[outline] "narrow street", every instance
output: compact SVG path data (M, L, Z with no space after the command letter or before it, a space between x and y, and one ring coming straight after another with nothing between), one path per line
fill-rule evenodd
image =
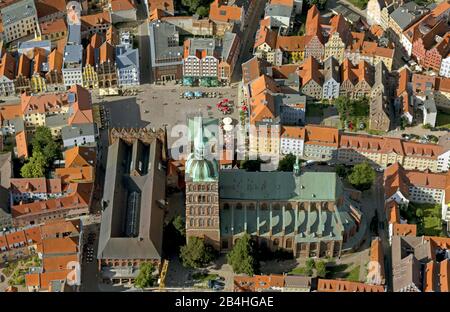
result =
M377 177L375 184L375 204L377 209L378 215L379 225L378 229L379 231L379 235L383 247L383 251L385 260L385 272L386 284L389 292L392 288L392 275L391 252L391 247L389 243L389 231L386 224L385 220L386 220L384 208L384 194L383 179L383 175L379 174Z
M150 55L150 42L148 25L148 21L143 21L138 27L139 52L140 56L140 80L141 84L151 84L152 82L151 66Z
M235 67L234 72L232 76L232 82L237 82L241 80L242 74L242 69L241 65L251 58L253 57L253 47L255 40L255 35L259 27L259 23L261 16L264 12L265 7L267 0L258 0L255 8L254 8L252 16L249 16L248 28L247 26L244 30L243 37L240 42L242 43L240 55Z

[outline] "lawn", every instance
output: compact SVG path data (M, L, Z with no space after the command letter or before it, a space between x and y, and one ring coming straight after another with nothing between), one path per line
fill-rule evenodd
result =
M439 236L442 230L441 209L440 205L426 204L420 204L414 203L414 207L423 209L423 227L424 235L433 236Z
M436 123L437 127L450 128L450 114L442 111L438 111Z
M340 264L338 265L328 265L327 268L327 273L326 278L331 279L341 278L345 278L349 275L347 274L349 273L345 272L351 264Z
M194 273L192 276L193 280L196 280L200 282L206 282L210 280L214 280L218 278L218 274L210 274L199 272L198 273Z
M291 272L288 273L294 275L299 275L306 276L308 275L306 271L306 268L304 267L298 267L294 268Z
M346 278L347 280L355 282L359 282L360 270L360 266L358 265L349 272Z
M362 10L364 10L366 8L368 1L369 0L348 0L348 2L349 2L358 8Z
M409 224L417 224L417 235L438 236L442 233L441 208L439 204L428 204L410 203L407 208L402 208L400 211L403 218L407 219ZM418 213L418 210L421 210L421 213Z

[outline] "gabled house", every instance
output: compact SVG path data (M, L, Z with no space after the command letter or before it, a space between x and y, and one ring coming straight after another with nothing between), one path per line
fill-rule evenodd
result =
M337 60L340 65L344 59L345 49L350 43L352 39L349 27L347 23L342 15L337 15L331 18L331 28L329 34L328 40L324 46L324 59L328 59L331 55Z
M337 60L332 56L325 60L324 64L323 75L323 94L322 99L334 99L340 96L340 78L339 64Z
M8 52L3 54L0 65L0 96L10 96L15 95L15 87L14 80L16 76L16 62L13 56Z
M320 100L323 94L323 76L319 69L319 63L314 57L310 56L299 67L300 84L301 92L302 93L311 99Z
M355 67L352 63L348 58L346 58L341 65L340 73L341 75L340 80L341 82L339 92L341 97L342 96L352 97L356 85L358 81L358 77L355 73Z
M309 41L305 47L305 58L312 56L318 61L322 61L324 57L325 51L323 32L321 24L320 12L314 4L308 11L306 22L306 31L305 35L310 37Z
M31 92L31 85L30 81L31 73L31 61L27 56L26 54L22 54L19 56L19 60L17 70L17 74L15 78L15 89L18 94L27 93Z

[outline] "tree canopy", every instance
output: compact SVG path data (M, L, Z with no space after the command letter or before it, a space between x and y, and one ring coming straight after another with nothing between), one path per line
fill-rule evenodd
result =
M312 276L313 275L313 271L315 267L315 263L314 259L310 258L308 258L305 263L305 272L308 276Z
M190 237L188 243L180 249L180 257L184 266L186 267L197 268L203 267L209 264L214 258L214 254L212 248L204 243L203 239L195 237Z
M323 10L325 7L327 0L308 0L308 4L311 5L309 6L316 5L319 10Z
M154 286L156 279L154 275L154 273L156 269L154 265L149 262L145 262L140 265L140 270L138 275L135 280L134 285L139 288L144 288Z
M289 172L293 171L293 167L296 161L296 156L292 154L289 154L279 161L278 170L279 171L285 171Z
M48 127L40 126L36 128L36 130L31 141L32 147L32 154L41 153L44 158L45 164L49 165L60 156L60 150L58 145L55 141L52 136L51 131Z
M201 17L205 17L209 15L209 8L204 6L199 6L196 11L197 12L195 13Z
M324 261L319 261L315 264L317 275L318 277L325 278L327 273L326 264L326 262Z
M190 12L188 13L194 14L196 13L202 17L207 16L209 13L209 7L212 0L182 0L181 2L184 7Z
M180 215L178 215L173 219L172 223L174 227L179 233L181 236L185 236L185 223L183 219Z
M227 256L228 265L229 264L232 266L233 270L236 274L244 273L250 276L253 276L258 266L258 262L255 256L254 242L251 239L250 234L246 233L240 238L239 238L231 251Z
M45 176L45 172L46 164L45 159L42 153L40 152L34 152L33 154L22 167L20 173L21 171L21 176L24 178L36 178L43 177Z
M366 162L359 164L355 165L352 170L351 173L348 177L348 181L358 190L362 191L370 189L375 180L376 176L375 170Z
M253 160L248 160L250 159L243 160L241 161L240 166L241 169L244 169L248 171L260 171L262 160L258 158L259 159Z

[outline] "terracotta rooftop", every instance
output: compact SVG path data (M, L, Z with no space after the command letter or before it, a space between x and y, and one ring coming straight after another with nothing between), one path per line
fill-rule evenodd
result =
M290 75L298 74L297 73L298 69L298 65L294 64L284 64L286 65L276 66L272 66L272 77L275 79L288 79Z
M62 189L61 188L61 180L57 178L53 179L39 178L14 178L10 180L11 185L9 190L13 193L44 193L48 194L61 193Z
M61 72L62 68L63 60L63 54L61 53L56 49L55 49L48 55L49 71L54 71Z
M250 83L251 96L254 97L265 91L269 91L275 93L279 92L279 87L275 81L274 79L267 75L264 74L259 77Z
M389 200L385 205L385 211L387 220L389 224L399 223L400 221L400 213L399 206L395 200Z
M319 70L319 64L317 60L313 57L311 56L305 60L299 67L299 75L301 79L301 86L305 85L312 80L322 86L323 82L323 77L320 71Z
M398 191L400 191L404 196L409 197L409 192L408 183L406 178L405 171L400 164L396 162L396 163L386 168L384 172L384 186L385 198L388 199Z
M310 36L317 36L321 42L323 42L323 38L321 26L321 20L320 13L315 4L308 10L307 14L306 23L307 26L305 35Z
M392 59L394 55L394 49L379 47L377 43L375 42L364 41L362 47L361 53L364 55L372 56L376 56L386 58L390 58Z
M445 259L439 263L439 278L440 292L450 292L450 259Z
M309 144L322 145L332 146L337 148L339 144L339 130L336 128L322 126L308 125L305 126L306 134L305 144Z
M56 238L48 238L42 240L42 251L44 255L59 254L76 254L78 251L78 238L74 237L60 237Z
M45 22L40 23L41 34L44 35L49 35L56 32L67 32L67 26L64 18L60 18L60 19L53 20Z
M40 226L40 231L43 238L52 238L57 236L61 236L68 233L71 235L75 235L80 233L81 229L81 225L80 220L52 220L47 222Z
M266 92L263 92L251 98L250 103L251 111L250 119L251 125L265 120L271 120L275 119L275 108L274 99L272 95Z
M277 32L274 31L263 25L261 25L256 35L254 46L255 49L265 43L266 44L272 49L276 49L277 36Z
M393 235L400 236L417 236L417 225L415 224L405 224L395 223L393 226Z
M65 168L77 168L87 166L94 166L96 158L96 153L95 149L91 147L79 146L75 146L65 151Z
M294 5L294 0L270 0L270 4L273 5L280 5L284 6L293 7Z
M0 106L0 116L1 120L12 120L18 117L22 117L21 105L19 104L10 104L12 105L7 104L5 105Z
M31 61L25 54L21 54L19 58L18 66L17 71L17 77L21 76L24 77L28 78L30 77L31 69Z
M355 85L357 83L357 79L358 79L355 73L355 67L352 63L347 57L343 62L341 66L341 83L345 82L346 81L350 81L352 85Z
M221 22L240 21L242 17L242 8L236 6L226 5L221 5L219 4L219 0L214 0L214 2L210 4L209 19L217 22Z
M397 97L401 96L403 93L408 91L408 84L410 81L410 73L407 67L405 67L399 71L398 85L396 91L396 93Z
M30 95L22 94L21 99L21 106L23 114L27 114L38 113L43 114L47 112L57 112L61 111L62 107L67 104L67 93L56 93L54 94L50 94Z
M11 80L15 78L16 67L16 63L14 57L8 52L7 52L3 54L3 55L0 66L0 77L5 77Z
M307 44L310 40L312 36L278 36L276 42L276 48L288 52L304 51Z
M281 137L284 138L296 139L300 139L305 140L306 130L304 127L290 126L283 126L281 132Z
M66 184L73 182L93 182L94 174L94 167L90 166L86 166L88 167L68 168L56 168L55 171L55 176L61 178L62 182Z
M346 281L342 280L319 279L317 289L318 292L384 292L384 286L378 285L371 285L363 283Z
M67 265L71 262L78 262L78 257L75 253L70 255L65 255L49 257L44 257L42 261L42 266L44 270L44 272L50 272L59 271L67 269Z
M42 235L39 226L35 226L24 230L25 235L28 243L35 244L40 244L42 241Z
M14 232L6 234L6 240L9 246L16 244L25 244L27 241L24 231L16 231L18 232Z
M16 218L27 215L36 215L42 213L56 210L79 209L87 208L89 206L92 193L93 189L93 183L75 183L70 185L68 190L70 194L68 196L59 198L54 198L44 201L38 201L30 203L19 205L14 205L11 207L11 211L13 218Z
M35 2L37 13L39 19L46 16L56 14L60 12L65 12L66 10L66 1L64 0L35 0Z
M246 62L242 64L242 74L243 82L246 84L258 78L264 73L265 69L269 64L266 61L255 56Z
M174 14L174 1L172 0L149 0L148 3L150 10L150 11L159 10L160 10Z
M136 5L134 4L133 0L109 0L110 2L112 12L123 11L131 10L136 9Z

